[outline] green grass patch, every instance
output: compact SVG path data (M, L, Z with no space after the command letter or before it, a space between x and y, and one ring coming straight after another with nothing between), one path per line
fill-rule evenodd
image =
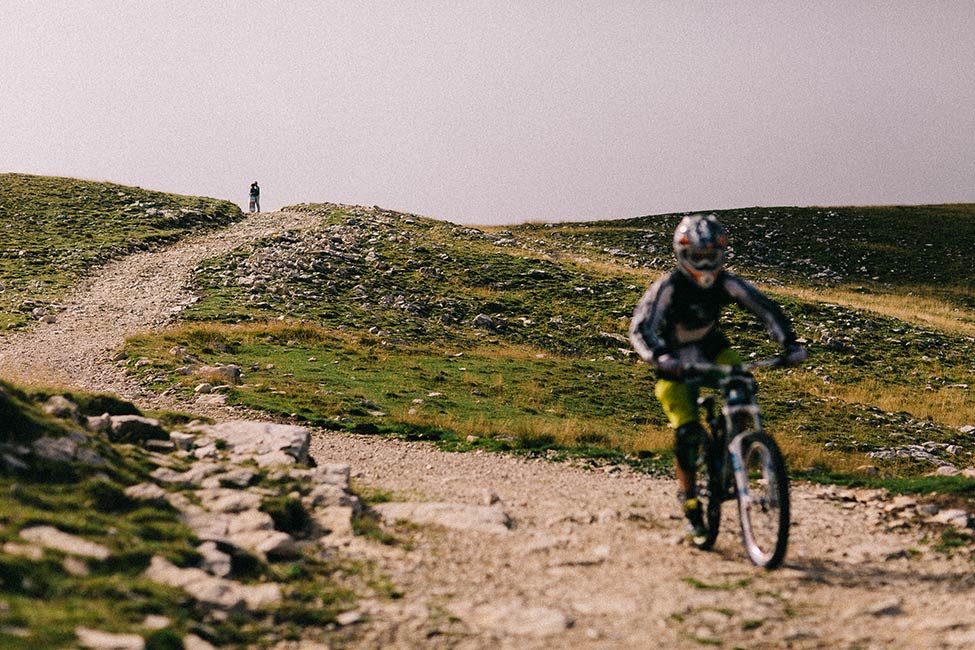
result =
M434 441L446 448L462 450L476 447L532 454L562 453L614 458L653 464L671 443L661 415L648 417L646 394L653 389L646 368L599 359L585 360L556 356L514 346L499 346L456 352L425 345L387 345L375 339L305 325L273 323L265 325L253 324L234 326L189 325L163 334L134 337L126 343L128 359L150 359L153 376L166 373L169 378L164 385L190 396L196 379L177 374L181 362L167 354L176 345L208 364L234 362L246 369L244 383L228 393L231 402L332 429L402 436L409 439ZM218 339L224 342L221 354L211 344Z

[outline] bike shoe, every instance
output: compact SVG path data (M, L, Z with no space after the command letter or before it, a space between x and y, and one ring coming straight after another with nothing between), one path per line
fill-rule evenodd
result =
M695 540L706 537L708 532L707 528L704 521L703 510L699 501L695 497L684 501L684 512L688 522L688 535Z

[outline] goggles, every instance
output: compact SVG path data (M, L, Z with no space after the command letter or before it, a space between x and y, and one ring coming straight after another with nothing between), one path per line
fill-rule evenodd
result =
M696 268L701 267L710 267L720 263L723 257L723 250L716 248L709 248L705 249L692 249L686 252L686 258L689 263Z

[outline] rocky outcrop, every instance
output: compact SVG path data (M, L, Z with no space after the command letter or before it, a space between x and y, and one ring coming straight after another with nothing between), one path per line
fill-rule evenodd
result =
M85 418L76 404L62 396L47 401L45 412L70 423L60 435L55 430L26 444L3 444L4 465L15 471L29 471L35 461L71 468L75 463L113 467L119 451L108 442L118 438L144 447L144 459L156 466L143 481L120 490L128 500L175 508L194 534L199 561L193 566L179 566L161 556L153 557L143 575L151 581L182 590L206 615L221 619L231 614L256 615L281 603L288 595L289 584L267 579L275 573L265 572L262 582L255 583L252 566L279 561L323 556L350 542L353 532L352 518L362 511L362 503L350 488L350 466L343 464L316 464L308 455L310 431L303 427L255 421L240 421L211 425L195 422L180 431L168 431L156 420L134 415L106 415L96 418ZM42 560L48 550L64 555L63 570L75 575L87 574L90 564L109 562L116 550L49 525L32 525L19 530L19 540L5 543L2 551L34 561ZM80 646L88 648L145 648L145 638L138 634L112 634L80 626L75 632ZM207 642L197 637L184 639L184 647L207 647ZM234 571L250 571L245 582ZM89 433L78 430L83 425L89 427Z

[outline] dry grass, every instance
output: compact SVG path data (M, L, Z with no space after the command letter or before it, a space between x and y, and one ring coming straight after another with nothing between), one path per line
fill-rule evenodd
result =
M900 386L892 386L873 378L867 378L855 384L832 383L825 386L818 377L797 373L788 377L789 390L798 393L806 393L817 398L836 398L851 404L874 406L886 412L906 412L916 419L923 420L927 419L951 427L958 427L975 422L975 396L966 388L959 386L920 391L909 391Z
M946 333L975 336L975 311L964 309L931 295L922 289L880 293L865 293L848 288L830 288L826 289L789 287L775 287L763 286L762 289L774 294L786 295L805 301L823 303L831 303L847 307L865 310L904 321L921 327L939 330Z

